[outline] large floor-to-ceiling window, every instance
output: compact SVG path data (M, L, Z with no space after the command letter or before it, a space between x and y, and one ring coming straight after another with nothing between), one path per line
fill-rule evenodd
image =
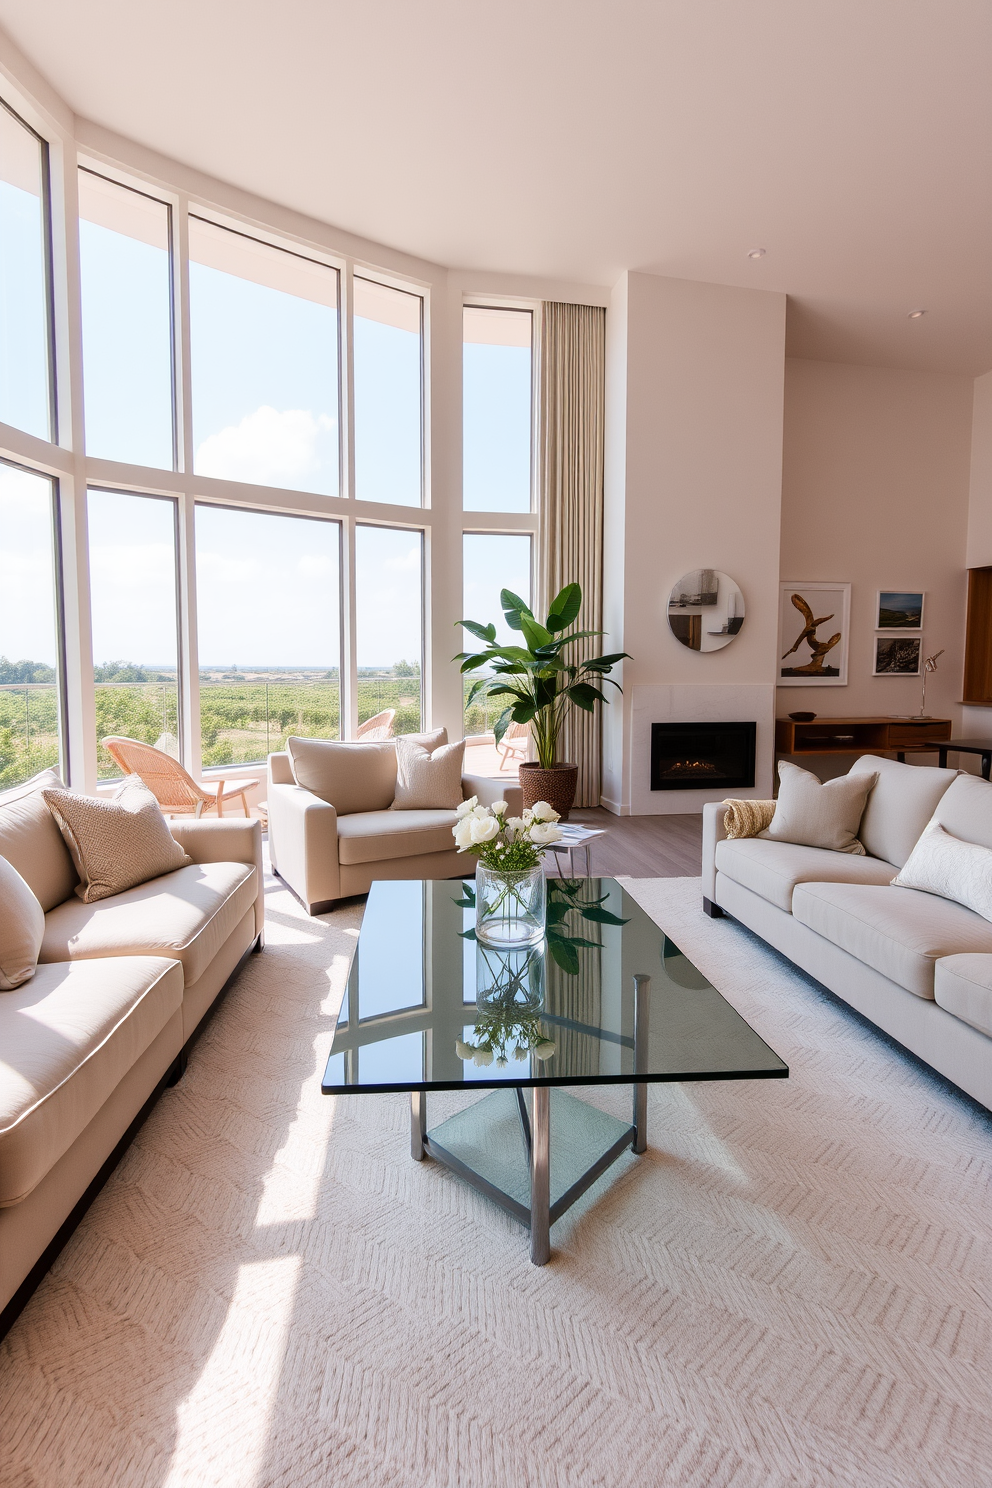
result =
M338 249L332 229L294 236L279 208L261 220L187 194L182 181L158 181L120 161L89 157L63 127L21 104L0 100L0 640L0 787L57 764L73 785L90 790L117 772L101 741L111 733L136 737L174 754L193 772L258 768L291 735L353 739L379 714L396 735L441 722L491 744L492 717L480 706L463 719L452 656L462 645L456 622L465 613L496 620L501 587L531 596L536 528L533 469L533 304L465 304L461 339L446 311L442 334L431 320L435 278L417 279Z

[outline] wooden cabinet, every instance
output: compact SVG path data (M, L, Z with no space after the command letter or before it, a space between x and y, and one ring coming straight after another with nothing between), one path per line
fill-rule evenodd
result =
M992 567L969 569L963 696L964 703L992 706Z
M876 754L920 752L927 743L950 739L952 731L951 719L937 719L922 721L886 716L853 718L817 716L813 722L802 723L786 718L776 720L776 753L783 755L826 754Z

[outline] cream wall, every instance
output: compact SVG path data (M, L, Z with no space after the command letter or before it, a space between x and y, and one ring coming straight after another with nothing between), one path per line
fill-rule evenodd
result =
M827 715L908 714L919 712L920 679L872 677L876 590L880 588L925 590L924 655L945 647L938 671L928 682L927 712L960 721L965 602L965 555L969 516L969 476L973 381L966 377L790 359L786 362L781 564L783 580L849 580L852 584L849 682L846 687L778 689L777 714L808 708Z
M623 815L693 811L722 792L650 792L646 747L652 721L717 717L757 719L759 725L757 795L770 789L780 522L785 295L628 272L617 287L609 310L605 580L606 646L633 653L623 669L624 700L604 711L604 804ZM667 599L673 583L685 572L702 566L725 569L738 581L748 613L742 634L722 651L704 656L676 642L667 625Z

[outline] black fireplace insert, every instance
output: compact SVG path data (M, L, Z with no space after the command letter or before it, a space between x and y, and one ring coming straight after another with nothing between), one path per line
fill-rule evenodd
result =
M725 789L754 787L755 781L756 722L653 723L651 731L651 790Z

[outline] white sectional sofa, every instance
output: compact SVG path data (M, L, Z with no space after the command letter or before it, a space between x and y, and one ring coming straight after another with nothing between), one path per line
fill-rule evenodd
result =
M957 838L992 849L992 785L971 775L866 756L856 761L851 772L879 772L862 817L859 836L869 856L862 857L755 837L727 841L721 802L703 807L703 908L713 916L725 912L749 928L913 1053L987 1107L992 1108L992 922L947 898L890 884L932 817Z
M0 991L0 1336L6 1331L164 1085L180 1077L189 1043L249 950L261 947L263 930L261 834L259 821L217 820L172 823L172 831L194 863L137 887L88 905L73 892L78 879L69 852L39 791L56 779L49 773L0 796L0 854L17 869L45 910L45 935L34 975L16 989Z

